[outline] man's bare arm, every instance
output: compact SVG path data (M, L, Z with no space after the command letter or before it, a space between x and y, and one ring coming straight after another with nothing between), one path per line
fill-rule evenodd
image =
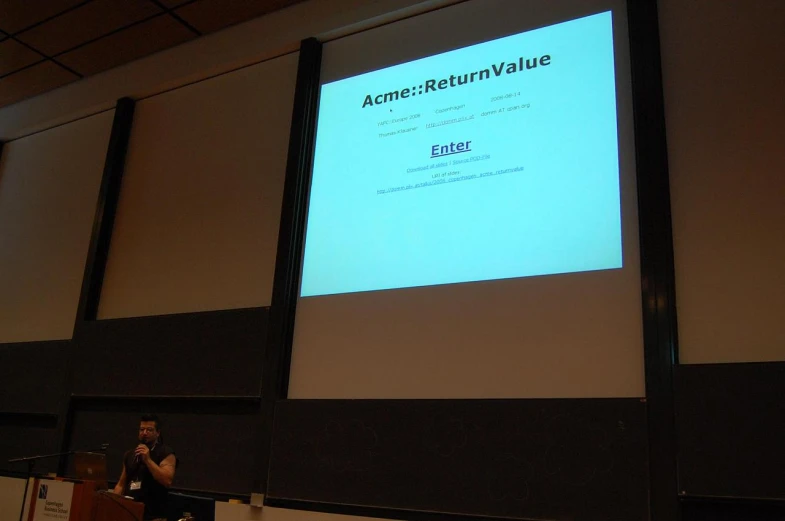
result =
M176 459L174 454L170 454L161 461L160 465L158 465L149 457L145 458L144 461L154 479L162 485L168 488L172 485L175 472Z
M114 494L122 495L124 491L126 483L127 477L126 475L125 464L123 464L123 469L120 477L118 481L113 490Z

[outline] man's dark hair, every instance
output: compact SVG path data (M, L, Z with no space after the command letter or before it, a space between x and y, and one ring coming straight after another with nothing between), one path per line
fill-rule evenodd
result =
M158 416L154 414L142 414L140 420L142 422L155 422L155 427L157 431L160 431L162 426L161 422Z

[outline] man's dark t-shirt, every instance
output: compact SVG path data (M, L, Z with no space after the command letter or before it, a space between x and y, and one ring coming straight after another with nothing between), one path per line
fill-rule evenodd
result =
M137 461L133 450L125 452L124 463L127 479L124 494L133 498L145 504L144 519L152 519L166 516L166 509L168 494L168 489L156 481L145 464L141 461ZM159 443L154 446L150 453L150 457L158 466L168 456L175 453L171 448ZM139 488L131 485L136 482L140 482Z

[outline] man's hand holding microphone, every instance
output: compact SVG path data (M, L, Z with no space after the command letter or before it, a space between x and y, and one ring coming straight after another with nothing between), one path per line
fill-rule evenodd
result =
M140 444L136 447L135 451L135 461L138 463L145 463L145 464L149 461L150 457L150 450L148 446L144 444Z

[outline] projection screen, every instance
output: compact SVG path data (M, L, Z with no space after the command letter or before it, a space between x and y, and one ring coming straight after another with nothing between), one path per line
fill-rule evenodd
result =
M456 398L625 397L644 395L640 281L629 58L624 1L526 2L495 0L463 3L324 44L316 143L290 377L289 398Z

